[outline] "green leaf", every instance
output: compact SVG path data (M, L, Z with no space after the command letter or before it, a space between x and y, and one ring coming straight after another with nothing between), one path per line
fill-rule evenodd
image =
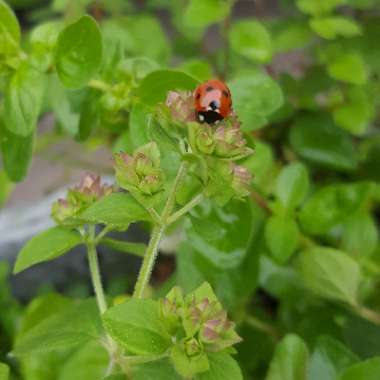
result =
M260 72L253 72L249 75L239 76L229 83L234 104L234 109L239 118L242 123L243 130L250 131L264 127L268 122L267 118L283 104L283 95L280 86L269 76Z
M306 196L308 191L309 185L309 178L307 168L301 163L293 163L284 167L281 171L277 179L276 184L276 189L275 193L278 198L281 202L284 207L291 210L297 207L302 203Z
M77 137L78 141L85 141L90 135L93 129L94 129L98 126L100 113L99 110L99 103L98 101L100 96L99 93L93 90L90 90L87 95L83 103L82 108L80 114L78 132Z
M141 146L146 144L150 142L149 135L149 125L152 121L152 117L153 117L151 108L141 103L135 103L130 113L129 123L130 137L132 146L134 150Z
M71 355L60 369L57 380L81 380L85 379L98 380L102 380L109 364L109 356L105 347L99 342L89 342Z
M272 32L273 40L274 51L280 53L303 48L311 42L314 36L306 22L293 19L285 19L279 21L277 25L275 25Z
M0 54L8 54L13 53L18 50L19 46L21 33L19 24L17 18L11 8L7 4L4 0L0 0Z
M0 380L9 380L9 373L10 375L9 367L5 364L0 362ZM1 6L1 2L0 4Z
M318 339L316 347L311 357L309 371L308 380L336 380L339 374L345 369L358 361L358 358L340 342L328 336L324 336Z
M48 293L48 294L37 297L32 300L28 306L23 316L22 322L19 330L17 336L17 340L27 333L33 328L46 319L54 315L67 310L67 308L72 306L73 301L67 298L55 293Z
M380 377L380 357L375 357L373 358L354 365L346 370L339 378L339 380L378 380Z
M229 41L233 50L237 53L255 62L265 63L270 61L272 57L272 44L271 37L267 29L259 22L251 20L236 21L231 27L229 37Z
M342 237L341 248L345 251L350 253L357 257L369 256L374 252L377 246L379 237L378 234L378 229L372 216L367 212L359 212L350 216L344 226L344 229Z
M299 229L297 223L293 218L280 216L271 216L267 222L265 232L266 242L272 256L277 262L283 264L287 262L298 246L299 238Z
M127 380L126 375L120 374L116 374L114 375L108 376L102 379L107 380Z
M154 355L163 353L172 345L171 340L169 335L160 319L159 312L159 306L156 301L144 299L129 299L123 303L109 309L103 316L103 320L106 331L123 347L133 353L141 355Z
M353 20L345 17L339 16L335 16L333 17L315 18L310 21L310 25L313 30L320 36L326 39L334 39L339 36L348 37L352 37L361 34L361 29L360 25Z
M181 380L182 378L177 374L172 366L167 359L163 360L151 362L139 365L133 373L133 379L136 380Z
M78 21L66 27L59 35L56 51L55 60L57 72L61 81L66 87L73 88L78 88L84 86L96 73L100 67L102 60L102 37L95 20L91 17L86 15L81 17Z
M121 241L113 239L107 238L103 238L99 243L107 246L117 251L122 252L133 254L137 256L143 257L147 247L146 244L142 243L136 243L124 241Z
M228 15L231 9L232 1L218 0L190 0L189 4L186 9L184 15L184 20L185 24L193 28L204 28L212 24L217 23L225 19Z
M191 226L187 231L188 240L197 251L218 268L224 269L238 266L242 261L247 253L247 250L251 241L253 224L251 217L252 210L249 203L238 201L231 201L223 209L217 208L211 208L209 204L202 204L203 208L198 208L199 212L191 217Z
M277 346L273 358L272 358L266 380L307 380L308 352L308 348L302 339L296 335L288 334Z
M316 15L332 12L336 7L343 4L348 0L297 0L296 4L299 9L305 13Z
M357 156L354 145L349 135L340 129L336 127L329 116L325 114L313 113L300 115L295 124L291 129L290 134L290 143L295 152L305 159L319 165L341 171L351 171L357 168Z
M14 269L14 273L18 273L38 263L48 261L63 255L73 248L81 243L82 239L79 233L60 227L53 227L35 236L27 242L18 255Z
M40 111L45 84L44 77L41 73L30 67L25 64L18 69L11 78L5 91L4 98L4 107L3 120L6 127L11 133L19 136L26 137L30 135L35 131Z
M32 156L35 138L35 134L30 134L29 136L25 137L13 134L4 128L2 128L1 144L1 148L4 168L10 180L17 182L21 181L26 175L30 165Z
M210 370L206 372L201 373L195 376L195 380L243 380L242 374L238 364L231 356L224 352L218 352L216 353L209 353L208 355Z
M212 74L212 69L209 63L205 61L196 59L191 59L181 63L177 68L179 70L195 78L200 81L205 81L212 77L213 73Z
M323 298L355 304L357 300L357 295L359 286L361 279L361 275L360 266L350 257L344 252L330 248L320 247L313 247L303 252L300 256L300 263L299 270L306 286L312 291Z
M146 221L150 220L150 217L146 210L128 193L114 193L100 199L78 216L78 220L94 224L104 224L118 226L126 226L131 223L138 221Z
M30 355L35 353L70 349L76 346L84 344L91 340L99 340L102 335L102 328L96 301L92 299L78 302L65 310L55 314L45 319L29 330L16 341L13 353L18 356L21 355Z
M306 202L300 214L300 221L304 230L311 234L315 235L327 233L331 228L345 221L354 213L364 206L372 194L373 188L373 184L369 182L360 182L356 183L351 183L326 186L315 192L311 198Z
M368 79L368 75L366 67L364 60L360 54L354 53L348 53L337 56L333 61L328 64L327 68L329 75L333 78L341 81L358 85L361 85L366 83Z
M158 70L147 75L142 81L138 89L138 94L140 97L141 101L149 105L154 105L160 101L164 101L169 90L188 90L193 91L199 83L197 80L182 72L170 70Z

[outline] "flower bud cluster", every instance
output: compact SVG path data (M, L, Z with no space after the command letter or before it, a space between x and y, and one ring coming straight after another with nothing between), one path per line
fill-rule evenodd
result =
M168 295L160 301L160 314L170 333L174 338L177 343L174 347L171 357L176 368L184 377L188 377L192 376L196 373L208 370L208 365L207 352L215 352L223 350L241 341L241 339L235 331L235 324L228 319L225 311L208 284L204 284L188 296L184 297L180 288L176 287L172 289ZM186 366L181 365L186 362Z
M227 125L227 123L221 123L221 125L215 128L207 124L190 123L188 124L189 134L189 142L191 147L194 152L202 154L211 155L215 157L232 160L236 160L241 159L250 155L253 153L252 149L246 146L246 141L238 125Z
M124 153L115 154L115 168L117 181L121 187L131 192L147 197L153 196L163 191L164 185L164 173L160 166L160 153L157 144L153 142L151 142L139 148L131 155Z
M58 224L62 223L67 219L82 211L96 201L101 198L113 192L113 187L106 184L102 184L99 176L98 176L89 173L83 176L78 186L68 190L66 198L59 198L52 206L52 217Z

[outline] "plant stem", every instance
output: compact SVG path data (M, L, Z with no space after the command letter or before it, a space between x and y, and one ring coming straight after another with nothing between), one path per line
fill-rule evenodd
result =
M245 322L252 327L269 335L275 340L277 340L281 337L279 333L275 327L265 322L264 322L253 316L248 316L245 318Z
M380 314L377 312L364 306L360 305L353 305L354 309L354 310L358 315L367 320L377 325L380 325Z
M145 253L143 261L136 284L135 289L133 295L134 298L143 298L144 290L150 279L154 264L158 253L158 249L165 227L163 226L156 226L153 230L149 244Z
M168 225L173 223L197 205L204 199L204 195L202 194L198 194L184 206L180 209L174 213L168 218L167 223Z
M101 315L107 310L107 305L105 295L103 288L100 274L98 258L96 250L95 239L95 226L89 226L89 239L87 243L87 254L88 258L91 277L92 282L97 301L98 307Z
M175 205L175 199L178 188L186 173L188 163L182 161L170 191L165 205L160 218L161 223L156 225L153 229L150 241L144 256L143 262L139 274L135 287L133 295L134 298L143 298L144 290L149 282L154 265L158 252L159 244L162 238L165 229L167 225L167 221Z

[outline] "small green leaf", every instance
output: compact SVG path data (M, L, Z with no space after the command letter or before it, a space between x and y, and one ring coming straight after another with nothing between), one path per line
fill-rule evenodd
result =
M204 205L204 208L191 217L191 226L187 231L188 240L197 251L215 266L221 269L237 267L244 259L251 241L253 222L251 219L252 210L250 204L239 201L231 201L222 209L211 208L210 205Z
M17 182L21 181L26 175L31 161L35 138L35 134L33 133L26 137L24 137L11 133L3 127L2 129L1 148L4 168L10 180Z
M308 191L309 185L309 178L307 168L301 163L293 163L283 168L276 182L276 195L281 202L283 206L289 209L293 209L297 207L302 203L306 196Z
M311 20L310 23L311 28L320 36L326 39L333 39L339 36L348 37L352 37L361 34L361 30L360 25L353 20L348 18L339 16L334 17L316 18Z
M0 362L0 380L9 380L9 373L10 375L9 367L5 364Z
M250 131L264 127L268 122L267 118L283 104L283 95L280 86L269 76L260 72L253 72L249 75L239 76L229 83L234 104L234 109L239 118L242 123L243 130Z
M101 380L106 372L109 364L109 356L107 350L100 342L91 341L77 350L66 360L59 373L57 380L81 380L86 379L97 380Z
M201 373L195 376L195 380L243 380L242 374L238 364L231 356L224 352L217 352L215 353L209 353L208 356L210 368L209 371Z
M320 337L317 342L316 347L311 357L310 362L308 380L336 380L339 374L348 367L357 362L358 358L347 348L340 342L328 336Z
M293 218L280 216L271 216L268 220L266 225L265 232L266 242L272 256L277 262L283 264L287 262L296 249L298 245L299 233L299 229L297 224Z
M163 360L150 362L139 365L133 373L133 379L136 380L181 380L182 378L177 374L172 366L167 359Z
M171 345L171 341L169 335L160 319L158 302L152 300L142 299L130 299L121 304L113 307L103 315L103 320L106 331L124 348L133 353L141 355L160 354L164 353Z
M121 241L113 239L107 238L103 238L100 242L100 243L120 252L123 252L133 254L137 256L143 257L146 250L146 244L142 243L136 243L124 241Z
M368 360L355 364L351 367L346 370L338 379L341 380L378 380L380 377L380 357L375 357Z
M94 224L105 224L117 226L126 226L129 224L137 221L150 220L150 217L146 210L128 193L114 193L100 199L78 216L78 220Z
M311 42L314 36L307 23L301 20L289 18L291 19L287 19L281 20L276 24L275 24L272 32L273 40L274 51L280 53L303 48Z
M21 33L20 28L17 18L11 8L7 4L4 0L0 0L0 53L6 55L12 53L18 50L19 46Z
M102 36L95 20L91 17L86 15L82 17L76 22L65 28L60 34L58 40L55 58L56 68L60 79L65 86L71 88L78 88L84 86L96 73L100 67L102 60Z
M373 189L373 184L369 182L359 182L355 183L350 183L326 186L315 192L311 198L306 202L300 214L300 221L304 230L311 234L315 235L327 233L331 228L343 222L362 207L366 204L372 193Z
M374 252L377 246L379 237L378 234L378 230L375 222L372 216L367 212L359 212L350 216L344 226L344 229L342 237L341 248L345 251L350 253L358 257L369 256Z
M105 380L127 380L126 375L120 374L114 374L116 375L111 375L104 378L102 379Z
M152 117L153 117L151 108L141 103L135 103L130 113L129 123L130 137L132 145L134 150L143 145L147 144L150 140L148 136L149 132L149 125L152 121Z
M53 227L37 235L27 242L18 255L14 269L14 273L18 273L38 263L48 261L63 255L73 248L81 243L82 239L79 233L60 227Z
M347 0L297 0L297 6L302 12L314 15L318 15L322 14L329 13L334 10L334 9L340 5L344 4Z
M267 29L259 22L251 20L245 20L243 21L237 21L232 25L229 36L231 47L235 52L255 62L265 63L271 60L272 54L272 44L271 37Z
M11 133L19 136L26 137L32 134L36 129L38 117L40 112L45 84L44 77L41 73L30 67L25 64L18 69L11 78L5 91L4 98L4 109L3 120L6 127Z
M170 70L158 70L147 75L142 81L138 89L138 94L140 97L141 101L149 105L154 105L160 101L164 101L169 90L186 90L193 91L199 83L197 80L182 72Z
M95 129L99 123L99 118L100 114L99 109L99 103L98 101L100 96L99 93L93 90L90 90L85 99L83 103L80 115L79 122L78 132L77 137L78 141L85 141L90 135L93 129Z
M270 365L266 380L306 380L307 376L308 358L309 356L307 347L303 340L296 335L288 334L277 346Z
M354 53L347 53L341 55L328 64L327 68L329 75L333 78L341 81L358 85L366 84L368 78L368 74L364 60L360 54Z
M350 257L344 252L330 248L320 247L313 247L303 252L300 256L300 265L299 269L305 284L308 288L321 297L328 299L346 302L352 304L356 304L358 289L361 279L361 273L359 265Z
M102 328L96 301L92 299L78 302L72 306L43 320L24 334L16 341L13 353L16 355L30 355L35 353L70 349L76 346L84 344L91 340L99 340L102 335Z
M184 15L184 20L185 24L193 28L204 28L214 23L220 22L226 18L231 10L231 6L232 2L223 0L190 0L189 4L186 9Z
M336 126L332 121L330 117L325 114L317 113L305 114L299 116L295 124L291 129L290 134L290 143L294 150L298 154L303 158L317 164L340 171L351 171L357 168L357 156L354 145L349 135Z

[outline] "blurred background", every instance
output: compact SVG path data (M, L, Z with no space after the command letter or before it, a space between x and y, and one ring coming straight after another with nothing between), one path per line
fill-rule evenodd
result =
M351 349L363 358L380 353L380 347L361 340L361 336L380 336L379 329L360 320L350 321L360 327L352 333L342 327L340 306L304 298L298 303L303 290L294 265L296 253L314 243L343 250L358 262L366 276L360 296L375 308L379 308L380 248L378 236L380 192L380 142L379 119L380 87L380 0L87 0L8 0L22 27L21 47L29 62L44 71L44 94L36 128L30 140L20 142L2 138L2 166L0 177L0 306L11 311L1 319L3 346L9 348L14 318L32 297L57 290L68 295L84 297L91 293L85 255L78 249L52 262L41 264L15 276L8 275L18 252L28 239L53 224L50 217L51 203L58 198L86 172L98 173L106 182L113 183L112 152L133 150L140 140L138 132L145 127L147 111L136 99L136 89L147 75L157 69L173 69L181 71L201 81L216 77L224 79L231 88L235 109L256 152L249 164L255 175L252 187L253 213L247 217L243 208L235 211L240 221L251 218L253 245L244 242L247 255L234 268L213 266L215 262L186 247L187 255L174 258L181 235L175 232L164 240L152 283L160 287L175 271L179 283L191 286L193 280L201 278L210 281L220 297L237 316L246 304L261 316L276 320L285 331L297 331L309 342L315 342L319 334L325 333L349 343ZM75 90L64 88L53 69L52 58L58 33L65 26L77 20L83 14L91 14L98 21L104 43L101 69L85 87ZM308 178L307 196L288 215L296 227L296 237L281 229L276 241L292 242L273 247L264 232L269 215L285 215L278 189L286 190L288 181L278 186L281 171L294 162L302 163ZM125 293L133 284L140 260L100 247L100 258L108 292L111 296ZM246 327L239 357L248 379L262 378L273 351L273 336L262 341L262 351L251 361L252 343L259 335ZM134 226L122 237L132 241L145 242L148 236L146 226ZM4 103L4 91L8 70L1 63L4 55L0 45L0 102ZM243 241L238 225L232 233L236 241ZM212 225L218 231L225 227L219 221ZM317 197L313 204L306 203L313 194ZM338 310L337 317L333 322L330 314Z

